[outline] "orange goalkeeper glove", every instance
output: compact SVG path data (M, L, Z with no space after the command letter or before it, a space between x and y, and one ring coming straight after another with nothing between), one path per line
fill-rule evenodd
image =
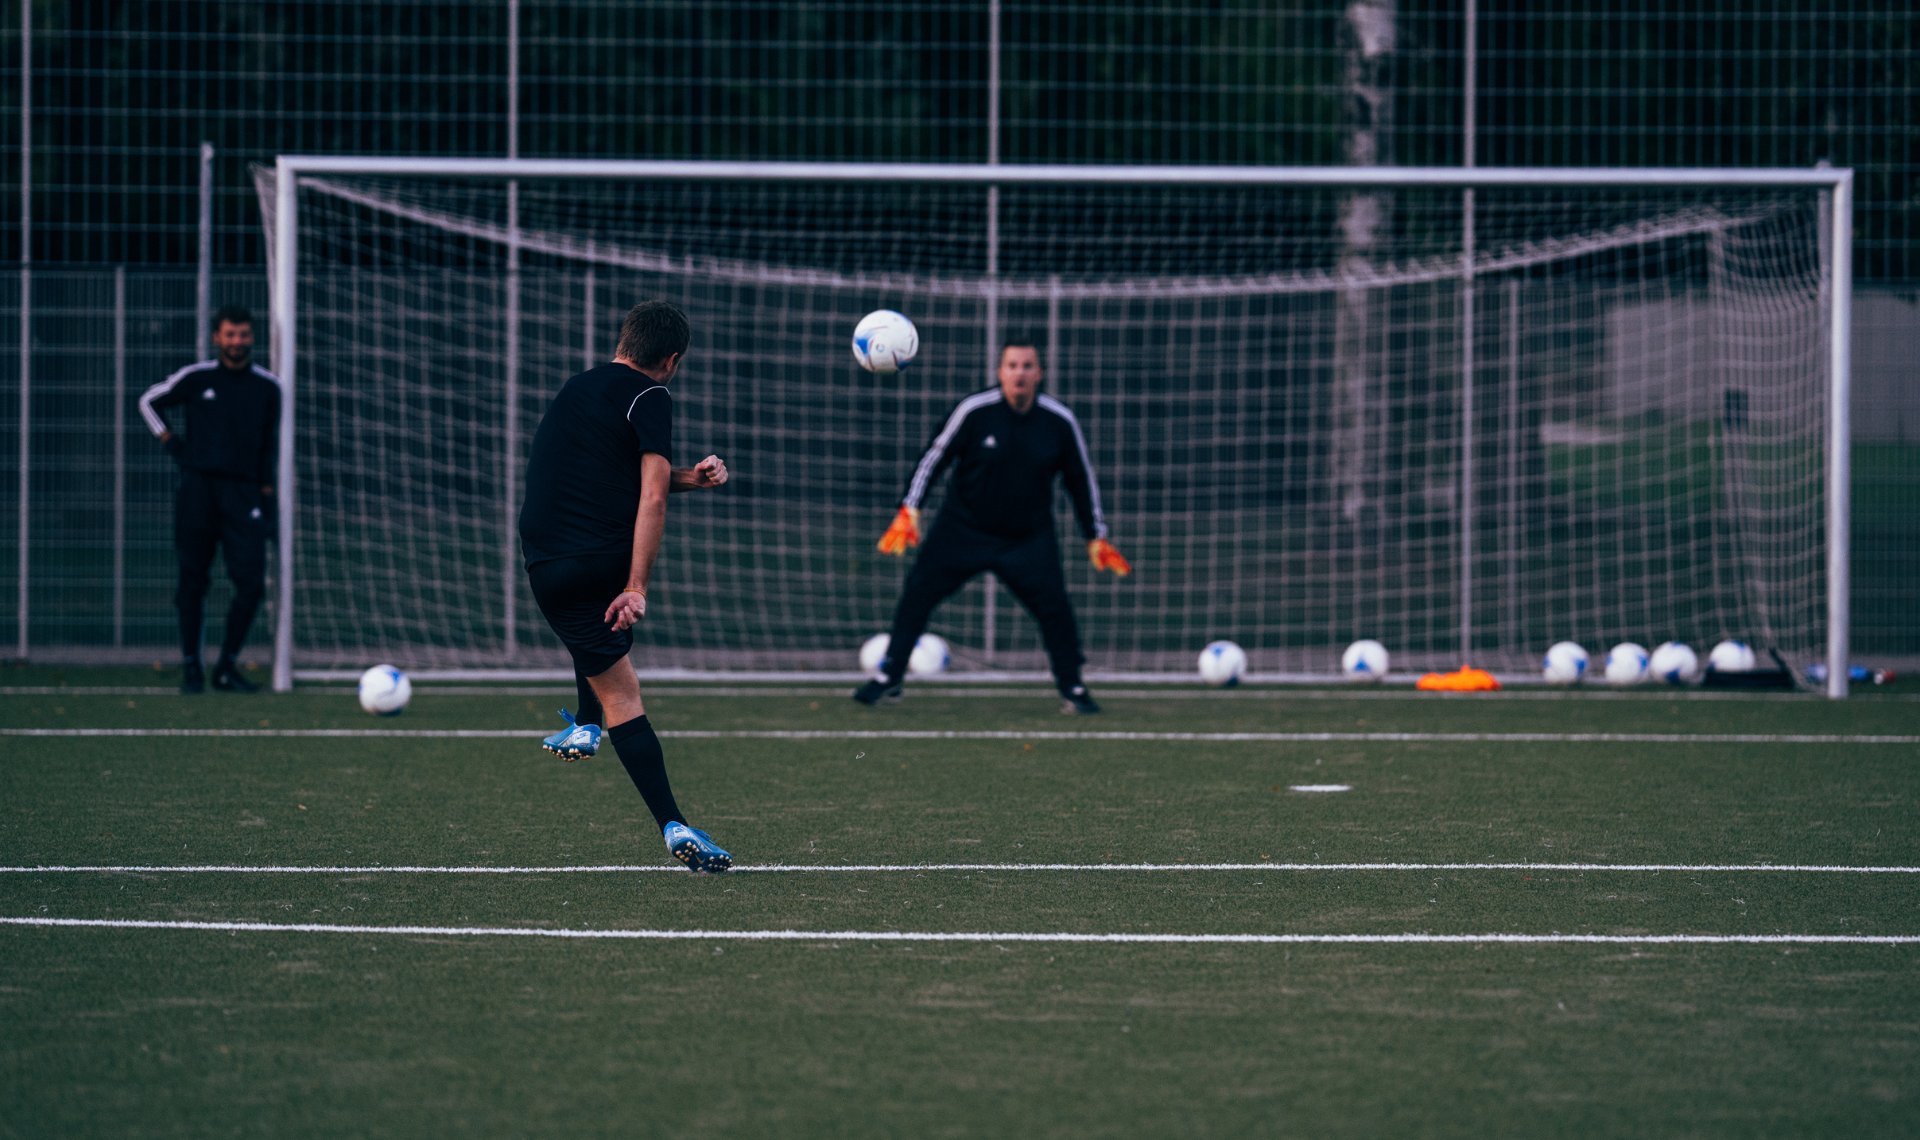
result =
M1095 539L1088 543L1088 555L1091 563L1096 570L1110 570L1121 577L1131 573L1131 565L1107 539Z
M914 507L902 506L888 529L879 541L876 547L880 552L893 555L904 555L908 548L918 545L920 540L918 524L919 511Z

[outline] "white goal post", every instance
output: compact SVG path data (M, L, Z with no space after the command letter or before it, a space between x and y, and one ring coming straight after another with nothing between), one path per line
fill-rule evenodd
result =
M1387 600L1348 597L1363 576L1353 565L1370 554L1362 539L1348 536L1336 550L1295 534L1249 535L1270 505L1247 505L1220 491L1204 508L1172 507L1147 520L1163 590L1149 611L1093 606L1089 622L1128 626L1126 660L1139 672L1181 677L1179 644L1220 623L1216 610L1163 584L1181 571L1190 516L1217 513L1221 532L1240 526L1239 534L1208 533L1208 562L1186 564L1201 592L1245 591L1221 561L1242 558L1267 567L1275 592L1247 604L1243 619L1271 642L1274 661L1318 660L1322 645L1349 635L1355 613L1379 613L1420 632L1426 649L1411 656L1414 662L1484 654L1491 660L1514 660L1544 630L1581 604L1582 579L1565 565L1530 565L1527 546L1564 533L1606 546L1610 563L1647 576L1643 594L1658 593L1661 574L1696 575L1718 609L1745 614L1695 623L1696 636L1797 623L1803 659L1818 658L1809 632L1823 624L1828 696L1845 697L1848 683L1849 343L1853 173L1843 169L1424 168L1402 167L1143 167L395 158L282 156L259 176L268 237L273 362L285 388L279 455L279 567L276 584L274 688L288 691L294 681L297 543L301 541L296 410L311 347L302 345L302 285L303 189L338 204L341 231L335 262L412 255L393 252L430 230L461 250L481 246L504 251L498 272L505 280L501 339L504 425L494 429L506 442L498 487L491 487L487 536L461 556L469 563L490 559L502 609L500 662L511 664L520 649L515 630L533 628L515 607L520 571L513 538L515 444L531 427L519 421L523 315L521 307L522 253L582 267L587 305L594 305L595 266L705 274L717 289L765 287L789 291L759 304L786 317L796 308L815 316L836 308L797 301L807 288L871 294L895 285L931 305L974 306L951 320L980 344L979 366L965 366L975 388L988 382L988 350L1008 323L1009 305L1057 329L1062 305L1085 306L1084 343L1132 343L1156 319L1148 309L1188 298L1212 315L1190 317L1195 337L1228 321L1259 327L1266 358L1244 368L1237 404L1211 387L1191 398L1206 411L1184 410L1179 448L1200 447L1212 432L1230 455L1210 462L1245 468L1259 450L1296 472L1314 464L1358 463L1338 442L1304 447L1306 435L1349 432L1356 441L1393 436L1402 454L1439 455L1424 480L1332 475L1311 510L1375 534L1391 533L1397 549L1418 550L1419 572L1406 577L1372 568L1366 581ZM630 199L583 205L577 231L566 231L569 204L547 200L547 222L523 227L522 204L535 200L528 187L582 184L749 188L729 210L743 236L733 250L646 248L606 237ZM850 269L830 256L810 267L777 256L782 225L808 228L815 249L833 228L834 193L916 193L915 201L951 251L893 274ZM1819 404L1785 401L1772 414L1817 429L1811 440L1763 439L1748 429L1748 388L1702 381L1687 410L1662 401L1658 389L1688 372L1723 378L1731 370L1767 371L1783 348L1765 341L1768 327L1796 322L1799 346L1817 331L1821 360L1801 351L1792 381L1803 395L1816 379L1826 383ZM1612 258L1601 272L1609 282L1636 280L1687 261L1701 285L1609 293L1605 308L1582 301L1571 278L1523 277L1549 266L1591 266L1596 258ZM1303 411L1275 397L1259 403L1263 434L1244 433L1234 420L1254 406L1244 392L1261 384L1300 383L1275 360L1309 357L1307 369L1329 373L1327 399ZM1611 387L1612 397L1577 386L1551 397L1522 395L1519 360L1559 353ZM1385 363L1350 386L1356 410L1339 407L1344 340L1370 338L1380 354L1425 352L1417 367ZM1742 226L1761 226L1765 194L1810 198L1785 237L1776 226L1771 252L1727 247ZM1476 356L1476 345L1503 344L1513 344L1512 403L1476 403L1475 386L1491 365ZM794 521L790 547L752 553L765 563L826 558L825 569L807 570L823 585L836 579L831 560L849 548L836 532L831 557L805 549L812 522ZM1137 438L1116 427L1110 440L1135 440L1143 499L1172 494L1152 482L1166 450L1147 426ZM1340 235L1318 246L1326 256L1277 260L1260 251L1292 239L1309 216ZM1772 463L1825 492L1816 501L1734 473ZM1768 549L1787 550L1824 545L1824 566L1795 568L1785 579L1769 578ZM1247 197L1285 190L1317 195L1316 204L1278 221ZM1773 271L1756 260L1768 256L1798 263L1791 306L1757 284ZM991 581L972 624L991 663L1004 618L996 618ZM1672 491L1644 472L1692 454L1705 475ZM894 451L918 449L928 425L900 410L887 455L890 466L900 466ZM873 628L871 600L840 598L853 617L831 634L852 658L854 628ZM1549 487L1576 507L1532 523L1509 526ZM1554 599L1523 609L1516 583L1553 578ZM678 241L714 216L690 205L684 217L657 230ZM1658 545L1666 533L1699 535L1696 551L1663 561ZM1740 296L1739 303L1696 315L1686 290L1696 287L1710 297ZM1532 472L1504 456L1522 437L1538 445ZM1555 328L1522 329L1526 313L1567 314ZM1317 297L1315 315L1286 311L1276 297ZM1491 455L1501 463L1497 493L1474 473ZM1357 334L1341 324L1349 307L1376 323ZM1598 617L1576 623L1592 637L1612 636L1613 627ZM961 223L965 195L983 193L988 206ZM1663 346L1632 360L1619 347L1643 339ZM1486 281L1488 306L1513 316L1476 314L1475 291ZM1017 221L1011 196L1024 193L1040 201ZM1659 202L1696 193L1704 205L1668 209ZM1227 297L1257 298L1223 316L1212 312ZM1496 217L1490 197L1512 193L1511 214ZM1403 317L1419 348L1405 349L1394 322ZM390 574L418 573L423 563L399 557ZM1056 237L1066 220L1085 217L1085 232ZM1444 372L1457 384L1440 398L1428 394ZM1723 361L1714 346L1743 345L1741 360ZM1051 380L1060 344L1050 336L1044 350ZM1654 627L1621 619L1619 640ZM1167 262L1205 245L1193 269ZM1041 254L1084 269L1046 272ZM1160 640L1130 631L1143 623L1169 629ZM1506 581L1489 581L1491 560L1505 558ZM787 188L814 188L814 199L781 199ZM1476 535L1497 534L1499 551L1479 549ZM1012 249L1020 239L1031 248L1023 272ZM1490 424L1501 434L1476 439L1476 425ZM812 444L829 452L843 441L821 437ZM1456 192L1451 222L1440 192ZM1513 613L1489 619L1486 607L1508 606ZM1222 214L1207 217L1209 195L1217 196ZM436 205L434 193L452 193L454 206ZM1390 500L1392 518L1367 515ZM1142 315L1115 315L1128 305L1146 306ZM1647 486L1668 498L1649 507ZM1310 616L1275 617L1285 605ZM763 225L770 236L763 242L746 238ZM1551 197L1558 190L1578 201L1571 207ZM1393 230L1390 251L1374 231ZM1498 520L1475 516L1488 509L1507 512ZM1409 195L1396 216L1391 194ZM830 343L843 331L836 324L821 336ZM1545 345L1536 350L1521 344L1527 334ZM1253 350L1236 340L1230 351L1245 355ZM1063 395L1071 404L1079 394L1070 383ZM461 187L485 187L469 201ZM1583 545L1562 562L1584 560ZM1119 197L1136 191L1145 196L1119 204ZM1190 224L1179 215L1186 208L1197 212ZM727 533L724 520L713 524L713 533ZM334 313L337 327L353 323ZM1692 336L1699 345L1673 345ZM1383 209L1394 220L1377 223Z

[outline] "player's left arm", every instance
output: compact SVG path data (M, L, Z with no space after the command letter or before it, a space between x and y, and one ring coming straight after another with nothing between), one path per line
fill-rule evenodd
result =
M1100 503L1099 490L1084 437L1076 420L1060 404L1056 409L1070 437L1070 446L1062 450L1068 455L1062 466L1063 482L1073 503L1076 516L1087 543L1089 560L1096 570L1110 570L1123 577L1131 572L1131 565L1110 542Z
M635 523L628 584L610 603L603 620L618 630L627 630L644 618L651 571L662 543L669 487L673 474L668 458L656 452L645 452L641 458L641 487Z
M669 484L669 494L721 486L728 481L729 473L723 461L716 455L710 455L691 468L672 468Z

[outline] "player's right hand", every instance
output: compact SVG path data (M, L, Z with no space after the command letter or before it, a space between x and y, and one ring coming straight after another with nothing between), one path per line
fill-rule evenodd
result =
M629 588L614 598L604 616L603 620L617 631L625 631L643 619L646 611L646 599L644 594Z
M918 523L919 511L914 507L902 506L888 529L876 545L880 552L893 555L904 555L908 548L919 545L920 538Z

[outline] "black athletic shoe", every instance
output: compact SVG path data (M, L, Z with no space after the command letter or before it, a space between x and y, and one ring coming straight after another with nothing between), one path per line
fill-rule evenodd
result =
M880 679L867 682L852 694L852 699L867 706L874 706L884 703L899 703L903 694L903 683Z
M186 694L198 694L204 692L205 684L202 667L198 661L184 663L181 687L181 693Z
M1062 695L1061 711L1063 715L1089 715L1098 714L1102 711L1100 706L1092 699L1085 685L1078 685Z
M234 663L224 661L217 664L211 679L212 688L223 692L254 693L258 691L258 686L245 678Z

